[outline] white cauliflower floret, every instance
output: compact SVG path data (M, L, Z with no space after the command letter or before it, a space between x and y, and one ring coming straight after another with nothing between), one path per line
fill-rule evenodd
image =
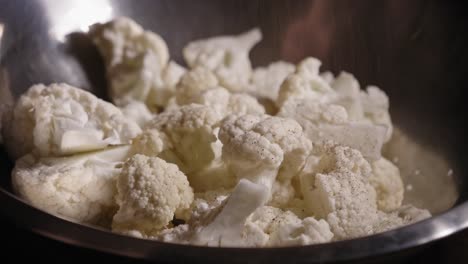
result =
M293 64L282 61L278 61L270 64L266 67L255 68L252 74L250 82L246 92L256 97L261 98L268 99L274 102L276 101L278 96L279 90L281 85L288 75L292 74L295 70L295 66Z
M353 75L342 71L336 79L332 74L319 74L320 61L314 58L309 57L299 63L294 74L289 75L282 84L276 102L277 106L280 108L288 102L295 99L310 103L319 103L340 105L346 109L349 121L364 123L369 125L383 126L387 128L385 132L384 143L390 139L393 128L388 110L389 106L388 102L388 98L383 91L373 86L367 87L367 93L360 90L360 85Z
M223 116L227 116L229 114L243 115L246 114L255 114L262 115L265 113L265 109L257 100L257 99L247 94L241 93L230 93L227 89L220 87L214 87L216 88L208 89L203 91L198 94L194 95L189 99L186 99L186 103L194 103L204 105L210 107Z
M192 242L199 245L237 247L242 246L246 246L242 237L242 232L245 222L249 215L266 202L268 198L269 192L266 187L260 184L256 184L244 179L241 179L231 194L220 207L212 211L213 215L207 216L205 225L198 227Z
M318 75L321 62L314 58L310 57L300 62L298 65L295 73L288 76L281 85L276 102L277 105L280 109L288 99L296 98L300 98L317 101L323 101L328 95L333 93L333 90L327 82Z
M370 179L370 183L374 188L377 194L377 201L378 209L386 212L395 210L399 208L402 204L403 199L404 195L404 188L399 169L393 164L385 158L382 158L378 160L371 163L372 169L372 173Z
M123 146L92 153L61 158L36 158L31 155L27 155L17 161L12 174L12 182L14 190L25 200L35 206L50 213L71 219L80 222L99 224L105 226L110 224L112 216L118 208L113 198L116 193L115 179L120 172L119 164L128 157L129 146Z
M135 122L125 117L119 109L111 104L99 99L89 92L64 84L53 84L49 86L39 85L32 86L19 100L12 111L9 120L9 125L4 127L4 133L5 143L10 154L15 159L34 151L41 156L55 156L102 149L110 145L118 145L127 144L142 131Z
M248 218L244 227L243 235L245 240L252 246L289 246L306 245L329 242L334 237L327 222L323 220L317 220L312 217L308 217L302 220L298 218L295 214L290 211L284 211L276 207L264 206L258 209Z
M89 34L93 41L97 46L105 61L108 79L110 84L110 94L113 101L117 104L122 106L133 100L147 102L151 93L151 98L148 103L151 103L150 108L157 107L164 107L173 92L174 86L173 76L178 74L167 73L174 71L178 72L180 67L173 64L169 64L166 69L169 58L168 48L164 40L158 35L152 32L143 30L143 28L134 21L125 17L120 17L104 24L96 24L91 27Z
M170 222L174 217L183 218L194 199L194 195L186 176L178 169L176 165L168 163L161 159L137 154L127 161L124 165L121 173L117 180L117 187L118 193L116 197L119 209L113 219L112 226L113 231L136 230L146 236L155 234L169 225Z
M177 85L187 70L183 67L172 61L171 60L163 70L162 69L161 77L163 85L159 88L150 90L146 102L147 105L151 107L153 111L157 110L159 111L163 107L167 107L171 99L175 95Z
M300 98L291 98L284 103L277 116L291 118L295 120L301 125L304 130L304 134L313 142L319 142L325 140L331 140L337 143L357 149L367 158L371 160L378 160L381 156L381 150L385 140L386 134L386 128L382 126L358 122L353 122L349 120L348 112L341 105L327 104Z
M153 115L144 103L139 101L133 101L122 107L120 108L124 116L130 120L134 121L135 122L142 128L154 117Z
M369 163L364 159L358 151L346 147L336 146L325 150L324 155L317 166L316 173L307 175L301 175L301 186L304 197L310 213L320 218L326 218L333 232L337 239L353 238L372 234L374 225L378 222L376 199L376 194L369 182L371 170Z
M246 89L249 80L252 73L252 67L249 57L249 53L253 46L261 40L261 33L259 29L254 29L237 36L221 36L190 42L183 50L184 58L187 64L192 68L199 66L205 67L214 72L222 86L232 91L242 91Z
M193 172L199 171L207 167L215 158L217 150L213 149L212 144L217 141L215 130L221 120L221 116L211 108L201 105L191 104L176 109L172 111L165 112L158 115L148 124L147 129L155 129L164 134L172 151L179 161L167 160L170 162L175 162L185 174L189 174ZM150 156L157 156L161 153L155 153Z
M374 124L382 125L387 128L387 132L386 141L390 140L393 132L393 127L391 119L389 112L389 100L387 95L381 90L375 86L367 86L367 92L361 91L361 97L362 105L364 113L364 118Z
M337 240L361 237L392 229L421 220L430 216L429 212L409 206L404 206L390 212L384 212L377 209L377 195L370 182L373 177L370 164L361 156L359 152L348 147L328 145L323 148L323 156L310 174L301 174L301 187L308 210L317 217L326 219Z
M216 76L212 71L207 68L203 67L196 67L188 71L181 77L180 81L177 85L176 92L175 91L176 104L181 105L190 104L193 97L199 94L204 91L218 86L218 80Z
M305 138L302 132L302 128L294 120L281 118L277 117L246 115L239 117L231 115L224 120L219 133L219 138L223 144L222 157L224 161L232 167L232 170L238 178L246 178L258 183L264 184L271 191L277 175L279 180L286 182L299 173L311 147L310 141Z

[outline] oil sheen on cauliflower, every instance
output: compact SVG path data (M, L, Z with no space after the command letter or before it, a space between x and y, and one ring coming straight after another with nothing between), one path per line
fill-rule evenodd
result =
M19 99L12 111L7 124L3 129L3 133L9 154L15 159L32 152L40 156L59 156L107 148L106 146L127 144L142 131L137 123L125 117L123 113L117 107L98 98L86 91L64 84L52 84L48 86L42 85L34 85L23 95Z

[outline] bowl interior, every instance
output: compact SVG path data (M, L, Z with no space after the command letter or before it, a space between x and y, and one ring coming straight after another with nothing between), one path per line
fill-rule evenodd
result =
M31 85L37 83L66 82L91 91L106 99L106 84L104 67L97 51L83 33L89 25L123 15L131 17L148 29L159 33L167 42L173 59L182 64L181 50L190 40L222 34L236 34L256 26L261 28L264 36L263 41L253 50L251 57L254 65L262 65L280 59L295 62L308 55L317 57L323 61L323 70L330 70L336 74L344 70L355 74L362 87L372 84L381 87L390 97L392 118L397 127L392 141L386 146L384 154L399 165L407 189L405 201L430 210L436 214L446 211L456 203L463 203L466 197L464 176L467 168L466 141L466 107L464 103L467 93L465 88L468 68L463 64L468 58L466 47L468 35L464 33L466 19L453 1L365 1L353 2L321 0L313 1L217 1L213 0L193 1L108 1L64 1L43 0L39 1L4 1L0 10L0 106L10 105ZM2 188L9 188L9 171L12 165L3 152L0 161Z

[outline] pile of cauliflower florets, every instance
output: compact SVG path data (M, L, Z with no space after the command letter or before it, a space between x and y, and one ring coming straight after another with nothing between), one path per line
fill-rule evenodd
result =
M110 22L92 26L89 34L105 60L112 104L99 99L88 92L65 84L37 85L30 88L3 118L4 143L16 164L12 177L13 189L29 203L48 212L79 222L109 227L112 231L133 236L170 242L215 246L250 247L305 245L368 236L430 217L429 211L402 204L404 191L398 167L380 155L382 147L392 136L392 123L388 112L389 102L385 92L371 85L364 92L351 74L343 72L336 76L328 72L320 73L320 61L312 57L306 58L296 65L281 61L253 70L248 53L262 38L260 30L254 29L237 36L222 36L191 42L184 48L183 53L188 69L171 61L165 41L156 34L145 30L129 18L118 18Z

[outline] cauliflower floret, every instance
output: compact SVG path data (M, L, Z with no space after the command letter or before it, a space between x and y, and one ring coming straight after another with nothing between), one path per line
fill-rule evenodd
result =
M310 213L320 218L326 218L331 227L332 231L337 239L353 238L372 234L374 225L378 222L376 199L376 194L369 182L371 172L371 168L369 164L358 151L346 147L338 146L333 146L325 150L324 155L317 166L315 174L301 175L301 188Z
M244 240L250 242L250 246L288 246L305 245L329 242L333 238L333 234L330 230L328 223L324 220L317 220L312 217L308 217L302 220L298 218L295 214L290 211L284 211L276 207L264 206L256 210L246 221L243 232Z
M109 226L113 215L117 209L114 199L115 191L115 179L121 171L118 165L128 157L129 146L122 146L97 152L61 158L37 158L32 155L27 155L17 161L12 174L12 184L14 189L21 197L34 206L53 214L68 218L79 222L99 224L105 226Z
M378 209L386 212L395 210L399 208L402 204L403 199L404 195L404 189L402 180L400 176L400 172L398 168L392 163L384 158L378 160L371 163L372 169L372 173L370 178L370 182L374 188L377 194L377 201Z
M408 205L389 212L379 211L377 205L377 195L371 184L373 177L371 167L358 151L346 147L330 144L323 146L322 151L323 155L318 163L314 164L313 172L301 174L301 189L309 212L317 217L326 219L337 240L359 237L389 230L427 218L431 214L426 210L421 210Z
M281 118L277 117L246 115L239 117L231 115L224 120L219 133L219 138L223 144L222 155L223 160L231 166L232 170L238 178L247 178L257 183L264 184L271 192L274 182L278 175L279 180L286 182L299 173L311 148L311 142L304 137L302 129L294 120Z
M266 187L260 184L256 184L244 179L241 179L231 194L220 207L212 211L212 215L205 218L206 224L198 228L193 239L193 243L201 245L216 246L226 246L231 247L246 246L242 237L242 231L247 218L259 207L260 207L267 201L269 193Z
M325 140L331 140L343 145L358 149L367 158L371 160L378 160L381 156L381 150L385 140L386 134L386 128L382 126L358 122L353 122L349 120L348 114L345 108L339 105L321 103L299 98L291 98L284 103L277 116L291 118L295 120L301 125L304 130L304 134L313 142L319 142Z
M176 102L179 105L184 105L192 103L192 98L197 95L204 91L218 86L218 80L216 76L212 71L207 68L203 67L196 67L185 73L181 78L177 86L175 94Z
M153 115L144 103L139 101L133 101L122 107L120 108L124 116L130 120L134 121L135 122L142 128L154 117Z
M281 85L276 102L277 105L280 109L288 99L297 98L302 98L317 101L324 101L327 95L333 94L333 90L327 82L318 75L321 62L315 58L309 57L300 62L297 67L295 73L288 76Z
M381 90L375 86L367 86L367 92L361 91L361 99L363 107L364 114L364 118L374 124L382 125L387 128L386 141L390 140L393 132L393 127L391 119L389 112L389 100L387 95Z
M49 86L39 85L32 86L19 100L12 111L9 120L9 125L4 127L4 133L5 143L11 156L16 159L33 151L42 156L56 156L101 149L111 145L118 145L127 144L142 131L135 122L125 117L119 109L111 104L99 99L89 92L64 84L53 84Z
M119 209L113 219L112 226L113 231L117 231L136 230L146 236L155 234L167 226L174 217L183 218L183 217L193 201L194 195L186 176L178 169L176 165L168 163L161 159L137 154L125 163L121 173L117 180L117 188L118 192L116 198Z
M205 67L214 72L222 86L232 91L241 91L245 90L247 86L252 73L252 69L249 57L249 53L253 46L261 40L262 36L259 29L254 29L237 36L222 36L199 40L189 43L183 50L184 59L188 65L192 68L199 66Z
M96 24L91 27L89 34L95 44L104 58L107 70L107 74L110 84L110 94L113 101L118 105L124 106L130 101L135 100L150 103L149 108L158 107L164 107L172 94L174 89L174 81L180 73L181 68L173 63L168 65L169 57L168 47L163 39L158 35L152 32L143 30L141 26L131 19L124 17L120 17L104 24ZM148 98L151 93L150 99Z
M216 88L208 89L203 91L198 94L194 95L185 102L190 103L194 103L204 105L210 107L223 116L227 116L229 114L235 114L239 115L250 114L254 114L263 115L265 112L265 108L253 97L247 94L241 93L231 93L224 88L220 87L214 87Z
M171 98L175 95L177 85L187 70L183 67L172 61L170 61L167 65L162 71L161 76L163 85L157 89L151 89L146 100L146 104L151 107L153 111L159 111L162 107L166 107L169 105Z
M246 92L256 97L261 98L268 99L274 102L276 101L278 96L279 90L281 85L288 75L292 74L295 70L295 66L293 64L282 61L278 61L270 64L266 67L255 68L252 74L250 82Z
M211 108L200 105L192 104L159 114L147 125L147 129L156 129L161 133L165 134L164 144L166 144L178 161L168 160L168 162L175 162L184 173L189 174L203 169L210 165L215 158L217 150L213 149L213 145L217 140L215 130L221 120L221 116ZM152 156L159 156L160 152L155 152ZM165 158L161 155L160 158Z

